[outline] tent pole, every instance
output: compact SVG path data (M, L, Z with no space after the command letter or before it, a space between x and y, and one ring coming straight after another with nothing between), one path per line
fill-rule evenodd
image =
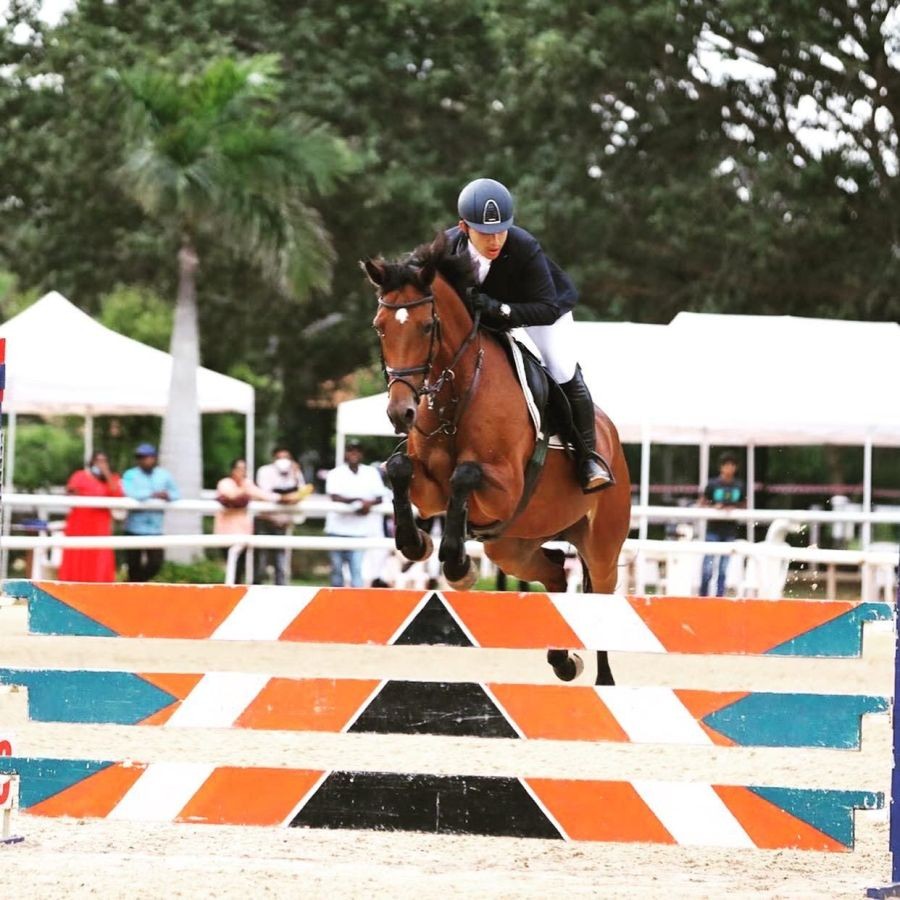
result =
M343 463L345 454L346 436L343 431L338 430L336 434L335 457L335 466L337 467Z
M698 481L699 485L698 497L703 496L709 479L710 447L707 433L704 429L700 449L700 455ZM697 536L699 540L704 540L706 531L706 519L698 521Z
M7 430L3 444L3 493L12 492L15 460L15 450L17 417L15 412L9 411L7 415ZM9 506L3 503L0 515L0 536L5 536L10 533L12 512ZM4 581L8 576L9 557L4 543L0 555L0 576Z
M86 413L84 419L84 456L85 462L91 461L94 451L94 416L90 413Z
M649 504L650 470L650 453L651 445L649 429L646 424L642 428L640 483L640 503L643 509L639 519L639 541L646 541L648 533L649 521L646 508ZM644 594L646 589L644 556L639 552L635 573L635 590L637 594Z
M11 492L14 481L15 453L17 421L17 416L15 412L11 411L7 413L7 431L5 445L4 491Z
M749 441L747 447L747 464L746 468L747 490L747 510L755 510L755 482L756 478L755 465L755 442ZM748 541L753 542L755 538L754 522L748 520L746 524Z
M863 501L862 507L865 514L871 514L872 508L873 443L871 433L867 433L864 446ZM873 575L872 568L869 564L864 562L861 567L861 597L863 601L873 600ZM861 547L864 551L868 549L871 543L872 523L866 520L862 525L861 532Z
M869 515L872 511L872 489L873 467L873 445L871 433L868 433L864 446L864 474L863 497L863 512ZM862 549L867 550L871 542L871 534L872 526L870 521L865 521L862 526Z
M699 486L699 493L702 494L708 482L709 476L710 447L707 436L704 430L703 438L699 448L700 452L698 480Z

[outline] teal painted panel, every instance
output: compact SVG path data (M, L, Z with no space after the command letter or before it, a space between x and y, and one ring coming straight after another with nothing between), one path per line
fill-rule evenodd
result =
M33 721L73 723L101 723L135 725L179 699L135 674L124 672L0 669L0 684L27 686L29 719Z
M16 773L20 775L19 789L21 809L27 809L79 783L92 775L113 765L113 762L101 761L71 760L15 757L0 757L0 773Z
M877 792L842 790L769 787L750 787L751 791L779 808L800 819L850 849L854 846L854 809L881 809L884 805L884 794Z
M889 708L889 700L884 697L861 695L835 695L800 693L786 694L760 692L749 695L704 717L703 723L741 746L761 746L795 748L802 747L817 747L843 749L861 749L861 716L870 713L886 712Z
M36 634L111 637L117 636L114 631L60 601L46 592L25 581L30 589L30 593L17 594L13 596L28 596L28 619L29 633Z
M865 622L879 620L890 621L894 615L891 606L884 603L864 602L834 619L793 638L767 651L771 655L786 656L851 658L860 656L862 651L862 627Z
M3 582L3 593L8 596L18 599L29 599L34 595L37 590L32 581L21 579L8 579Z

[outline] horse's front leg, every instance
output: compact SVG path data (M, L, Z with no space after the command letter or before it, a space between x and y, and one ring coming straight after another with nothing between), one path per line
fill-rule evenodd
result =
M395 524L395 546L410 561L421 561L430 557L433 550L433 544L430 536L416 526L410 497L410 488L413 472L413 463L407 454L395 453L387 460L386 468L393 493L393 501Z
M439 552L439 558L443 565L443 574L452 587L457 590L469 590L477 579L477 568L466 552L465 543L467 534L468 502L469 496L483 484L484 476L480 465L472 461L460 463L455 469L450 479L450 496L446 518L445 529Z

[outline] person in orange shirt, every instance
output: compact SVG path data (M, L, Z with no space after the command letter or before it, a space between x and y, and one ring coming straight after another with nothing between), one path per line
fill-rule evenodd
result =
M96 549L64 549L58 576L60 581L93 582L114 582L116 578L115 555L111 548ZM86 468L74 472L67 484L67 493L79 496L114 497L124 496L120 476L111 471L107 455L99 451L93 454ZM73 507L69 513L64 532L67 536L107 536L112 534L112 515L110 509L81 507Z

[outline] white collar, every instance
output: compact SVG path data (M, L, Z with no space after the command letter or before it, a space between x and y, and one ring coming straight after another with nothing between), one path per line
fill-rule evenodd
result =
M476 277L479 284L483 283L489 271L492 261L480 253L475 247L471 241L467 241L467 246L469 254L475 264L476 270Z

